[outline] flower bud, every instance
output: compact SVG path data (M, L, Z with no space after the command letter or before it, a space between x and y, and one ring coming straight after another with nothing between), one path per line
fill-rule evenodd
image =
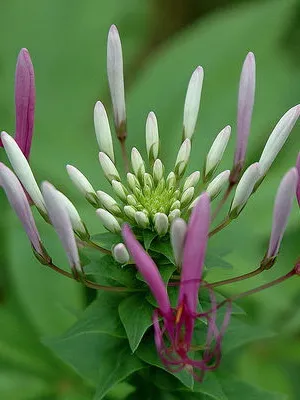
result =
M65 207L68 213L74 232L83 240L87 240L90 236L87 230L85 225L82 221L77 210L71 201L64 194L57 190L57 195L58 197Z
M186 169L189 159L191 148L191 143L190 139L185 139L180 148L177 157L175 164L175 173L177 177L181 178L183 175Z
M138 180L135 175L131 173L127 173L127 181L129 186L132 191L135 191L136 188L140 188L140 184Z
M135 207L138 205L136 197L133 195L128 195L127 198L127 204Z
M225 170L216 176L213 180L208 186L206 190L209 195L211 200L212 200L217 197L225 186L225 185L229 183L230 170Z
M97 195L94 189L88 180L78 169L71 165L66 165L67 172L71 180L77 188L94 207L98 207L99 205Z
M172 170L168 175L166 181L166 185L168 189L170 189L176 186L176 176L174 172Z
M152 189L154 184L152 176L148 173L145 173L144 176L144 185L150 187L148 188Z
M184 139L191 139L194 133L198 115L202 88L203 78L203 71L202 67L198 66L191 76L188 87L186 95L184 107L183 128L183 135Z
M127 135L126 130L126 120L125 97L124 88L123 65L123 60L121 43L118 31L115 25L112 25L109 31L108 37L107 48L107 69L110 92L113 106L114 119L117 135L119 139L125 139Z
M147 153L150 164L154 164L152 163L157 159L159 151L159 141L158 126L156 117L154 113L155 112L150 112L148 115L146 123L146 143Z
M173 210L169 213L168 218L169 222L172 223L175 219L180 217L181 213L182 212L178 209L175 209Z
M193 198L195 191L194 187L190 187L184 192L183 193L180 200L181 204L181 208L185 208L191 201Z
M140 153L139 152L135 147L133 149L132 147L131 158L131 162L133 170L135 175L138 179L142 180L145 173L145 165Z
M113 145L112 140L111 132L107 115L106 111L103 105L100 101L97 101L94 110L94 123L97 141L99 146L100 151L104 152L113 162L115 162Z
M286 141L298 118L300 114L300 105L297 105L286 112L277 124L268 139L261 156L259 161L260 173L260 177L264 177L274 160Z
M171 205L170 209L171 211L175 209L179 209L181 208L181 204L179 200L177 200Z
M113 233L120 233L121 229L120 225L118 221L111 213L106 210L102 209L97 209L96 212L102 223L104 227L108 230Z
M161 180L163 177L164 171L164 167L160 159L156 159L153 166L153 177L155 184L158 184Z
M192 202L189 206L188 209L188 211L191 211L194 207L199 199L200 196L197 196Z
M191 187L195 187L198 183L200 178L200 172L198 171L196 171L194 172L186 178L186 179L183 186L183 191L184 191Z
M104 192L99 190L97 193L101 206L114 215L118 217L119 216L122 214L121 210L118 204L113 197Z
M1 132L1 138L2 142L7 155L16 175L21 182L28 193L32 200L43 216L45 216L47 213L44 200L33 174L28 162L25 156L13 138L5 132Z
M135 215L137 211L133 206L129 205L130 206L124 206L124 212L125 214L131 222L135 222Z
M154 226L157 232L160 236L162 236L166 234L168 230L169 224L168 218L166 214L159 212L154 215Z
M120 199L121 200L125 203L127 202L127 198L128 192L124 185L121 182L114 180L111 181L112 187L113 189L116 194Z
M115 180L120 181L120 177L118 172L114 164L111 160L105 153L101 152L99 154L99 158L100 164L104 173L104 174L109 181Z
M287 224L296 190L299 178L298 173L296 168L292 168L286 173L281 182L277 191L274 207L272 229L267 253L261 264L265 269L271 268L274 263L279 251L279 249Z
M209 180L214 173L216 169L221 161L229 140L231 132L231 126L226 126L217 136L212 145L210 149L206 158L205 169L205 175L204 179L205 181Z
M177 266L181 266L184 246L185 239L187 230L187 226L186 222L182 219L181 218L177 218L172 222L170 232L170 238L174 256L175 260Z
M145 213L141 211L137 211L135 214L135 220L137 224L139 227L144 229L148 227L149 225L149 221L148 217Z
M129 262L130 257L126 247L123 243L118 243L113 247L112 252L113 258L119 263L123 265Z
M230 210L230 215L229 213L230 218L236 218L239 214L241 212L253 191L255 185L259 178L259 163L255 163L250 165L244 173L241 178L237 186Z

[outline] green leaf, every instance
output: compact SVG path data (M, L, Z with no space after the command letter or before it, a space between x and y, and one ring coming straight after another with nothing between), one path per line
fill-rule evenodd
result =
M174 255L173 254L172 248L169 240L163 240L161 239L152 241L150 246L150 250L151 250L154 252L164 255L171 263L175 265Z
M114 245L118 243L123 242L121 235L109 232L105 232L103 233L99 233L92 236L91 239L100 246L107 250L111 250Z
M143 233L144 246L147 251L150 248L151 244L156 237L157 237L157 233L153 231L149 230L144 230Z
M127 336L132 352L135 352L139 345L144 335L148 328L152 325L152 321L153 307L146 300L144 294L136 294L129 296L122 301L119 306L119 314L122 322L126 331Z
M220 256L214 253L207 252L209 253L206 254L204 265L208 268L232 268L232 266L229 262L225 260Z
M162 369L169 373L179 380L186 388L192 389L194 384L194 380L191 374L184 370L178 373L172 373L168 371L159 358L154 343L154 339L153 334L143 340L137 350L136 355L142 360L148 364Z
M94 260L84 267L84 272L88 275L93 275L97 280L97 282L101 283L101 278L109 279L127 287L132 287L136 286L136 282L135 275L136 273L135 266L127 265L123 267L118 263L109 255L105 255L100 257L96 260ZM91 252L87 253L83 253L88 256Z
M222 380L222 386L225 393L230 400L242 400L240 399L247 400L286 400L287 396L283 394L278 393L274 393L257 388L245 382L240 381L231 377Z

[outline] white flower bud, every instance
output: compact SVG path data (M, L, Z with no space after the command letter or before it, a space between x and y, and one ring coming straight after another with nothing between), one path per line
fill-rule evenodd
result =
M176 183L176 176L174 172L172 170L168 175L166 181L166 185L168 189L170 189L174 187L175 187Z
M20 148L13 138L5 132L1 132L1 138L5 151L10 162L16 175L30 196L37 208L41 211L42 215L46 215L47 211L43 197L27 160Z
M211 200L218 196L224 187L225 185L229 183L230 170L225 170L216 176L213 180L208 186L206 190L209 195Z
M177 157L175 164L175 173L179 178L182 177L186 169L188 162L190 154L191 148L191 143L190 139L185 139L180 148Z
M73 229L78 235L82 240L89 238L89 234L84 224L81 219L77 210L71 201L64 194L57 190L57 195L58 197L65 207L68 213L72 226Z
M125 203L126 203L127 199L128 192L127 190L121 182L114 180L111 181L112 187L117 196Z
M185 239L187 230L187 226L186 222L182 219L180 218L176 218L171 225L170 234L170 239L176 264L176 265L181 266L184 246Z
M113 233L119 233L121 232L121 228L119 223L117 219L109 212L106 210L102 209L98 209L97 208L96 213L100 219L104 227L108 230Z
M298 118L300 114L300 105L297 105L286 112L277 124L268 139L261 156L259 162L260 173L260 177L264 176L270 167L274 160L286 141Z
M122 50L121 43L118 31L115 25L112 25L109 31L108 37L107 48L107 69L110 92L113 106L114 119L117 133L117 136L122 139L126 138L126 118L125 99L124 86L123 67L123 63Z
M196 171L194 172L186 178L186 179L183 186L183 191L184 191L191 187L195 187L198 183L200 178L200 172L198 171Z
M123 243L119 243L113 247L112 252L113 258L119 263L123 265L129 262L130 257L126 247Z
M178 200L177 200L171 205L170 210L171 211L175 209L180 209L181 205L180 201Z
M183 193L180 200L182 209L183 208L186 207L191 201L193 198L195 191L194 187L190 187L185 191Z
M99 206L96 193L93 187L88 180L78 169L71 165L67 165L66 167L68 175L76 187L85 197L93 206Z
M98 190L97 193L99 200L103 208L104 208L111 213L116 216L120 216L122 213L120 208L118 204L115 199L106 193L105 192Z
M124 212L127 217L132 221L135 221L135 215L137 211L133 206L129 205L130 206L124 206Z
M168 216L169 222L172 223L175 219L180 217L181 213L181 211L179 209L175 209L171 211Z
M155 112L150 112L148 115L146 123L146 143L147 153L149 161L151 164L157 159L159 151L159 141L158 126L156 117L154 113Z
M193 73L190 79L186 95L184 107L183 128L183 135L185 139L191 139L194 133L198 115L202 88L203 78L204 73L202 67L198 66Z
M135 147L133 149L132 147L131 158L131 162L133 170L135 175L138 179L142 179L145 173L145 165L140 153L139 152Z
M197 196L190 205L189 204L188 211L190 211L193 207L194 209L194 207L199 199L200 196Z
M212 145L208 153L206 158L205 169L205 180L207 180L209 176L211 176L214 172L222 159L223 155L228 143L230 136L231 132L231 128L230 126L226 126L217 136Z
M127 204L132 206L136 207L138 203L137 202L136 197L133 195L128 195L127 198Z
M157 232L160 236L162 236L166 234L168 230L169 224L168 218L166 214L162 213L159 212L154 215L154 226Z
M132 191L135 191L136 188L140 188L140 184L138 180L135 175L131 173L127 173L127 181L129 186Z
M250 165L244 173L241 178L237 186L230 210L230 217L235 218L242 210L249 198L253 191L255 185L259 178L259 163L255 163Z
M113 145L111 132L107 115L106 111L103 104L98 100L94 108L94 123L97 141L99 146L100 151L106 153L113 162L115 162Z
M99 158L100 164L104 173L104 174L109 181L115 180L120 181L120 177L118 172L114 164L111 160L105 153L101 152L99 154Z
M156 159L153 166L153 177L155 184L158 184L161 180L163 177L164 171L164 167L160 159Z
M137 224L139 227L144 229L148 227L149 225L149 221L148 217L145 213L141 211L137 211L135 214L135 220Z

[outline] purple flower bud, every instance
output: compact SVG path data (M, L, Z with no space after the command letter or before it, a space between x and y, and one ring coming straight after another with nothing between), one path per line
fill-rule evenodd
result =
M15 96L16 118L16 128L15 139L27 159L29 158L31 146L34 124L35 100L35 87L34 70L28 50L24 48L22 48L19 54L17 62L15 80Z
M191 313L196 312L198 300L198 291L201 281L208 237L210 222L210 199L208 194L205 191L200 197L191 214L188 224L183 255L183 264L180 285L180 289L178 305L186 303L188 308Z
M82 273L82 270L75 238L70 218L68 212L57 191L54 186L47 182L42 182L42 191L46 206L49 218L60 239L63 246L67 255L69 262L75 277Z
M300 208L300 152L299 152L296 163L296 168L298 172L298 181L296 193L297 199L297 200Z
M171 312L171 308L167 292L166 287L162 279L157 267L154 262L141 245L136 239L129 226L125 224L122 229L122 233L126 246L130 253L139 271L147 283L159 306L160 311L166 316Z
M249 52L246 57L243 66L240 79L238 101L237 128L237 142L234 160L234 166L239 171L243 168L250 130L251 120L254 102L255 88L255 58L253 53Z
M21 184L13 172L6 166L2 163L0 163L0 184L3 188L10 203L12 207L15 211L22 224L33 247L36 253L43 259L49 258L43 246L37 229L34 220L29 204L27 197Z
M266 256L263 262L263 265L267 265L267 261L272 261L278 255L279 249L283 236L285 230L287 225L289 215L291 211L293 199L295 195L298 179L298 173L296 168L292 168L286 173L281 182L277 191L274 208L273 215L273 222L268 251Z

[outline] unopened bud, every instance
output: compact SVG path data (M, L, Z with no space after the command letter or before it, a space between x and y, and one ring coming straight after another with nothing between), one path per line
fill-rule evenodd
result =
M157 232L160 236L162 236L166 234L168 230L169 224L168 218L166 214L162 213L156 213L154 217L154 225Z
M221 161L229 140L231 132L231 126L226 126L217 136L212 145L210 149L206 158L205 169L205 175L204 180L207 181L214 173L216 169Z
M135 175L131 173L127 173L127 181L129 186L132 191L135 191L136 188L140 188L140 184L138 180Z
M130 206L124 206L124 212L128 219L132 222L136 221L135 220L135 215L137 211L133 206L129 205Z
M185 139L180 148L177 157L175 164L175 174L180 178L182 177L186 169L189 159L191 148L191 143L190 139Z
M186 95L184 107L183 128L183 135L184 139L191 139L194 133L198 115L202 88L203 78L203 69L199 65L193 73L190 79Z
M112 140L111 132L107 115L106 111L102 103L99 100L94 107L94 123L97 141L99 146L100 151L106 153L113 162L115 162L113 145Z
M241 212L253 191L255 185L259 178L259 163L255 163L250 165L244 173L241 178L237 186L230 210L230 214L229 214L231 218L236 218L239 214Z
M97 194L102 207L103 207L108 211L114 215L116 216L120 216L122 212L118 204L115 199L106 193L102 191L98 190L100 191L97 191Z
M200 172L198 171L196 171L194 172L186 178L186 179L183 186L183 191L184 191L191 187L195 187L198 183L200 178Z
M157 120L155 115L154 112L150 112L147 118L146 125L146 143L147 153L150 164L154 164L152 163L157 159L159 151L159 138Z
M81 173L78 169L71 165L67 165L66 167L68 175L75 186L94 207L98 207L99 205L98 199L95 191L93 187L86 177Z
M209 195L211 200L212 200L217 197L225 186L229 183L230 171L231 170L225 170L216 176L213 180L208 186L206 190Z
M153 177L155 184L158 184L161 180L163 177L164 171L164 167L160 159L156 159L153 166Z
M132 149L131 156L131 162L133 170L135 175L138 179L142 180L145 173L145 165L140 153L139 152L135 147Z
M116 194L120 199L121 200L125 203L126 203L127 199L128 192L124 185L121 182L114 180L111 181L112 187L113 189Z
M115 180L120 181L120 177L118 172L114 164L111 160L105 153L101 152L99 154L99 158L100 164L104 173L104 174L109 181Z
M194 187L190 187L184 192L183 193L180 200L181 204L181 208L185 208L190 203L193 198L195 191Z
M173 221L171 225L170 236L171 243L175 260L177 266L181 266L184 246L185 239L187 230L187 226L186 222L182 219L178 218Z
M168 189L174 188L176 185L176 176L174 172L173 171L169 173L166 180L166 185Z
M171 211L175 209L179 209L181 208L181 204L179 200L177 200L171 205L170 209Z
M113 233L120 233L121 229L120 225L118 221L111 213L106 210L102 209L97 209L96 212L102 223L104 227L108 230Z
M152 176L148 173L145 173L144 176L144 185L150 187L148 188L152 189L154 184Z
M171 211L168 216L169 222L172 223L175 219L180 217L181 213L181 211L179 209L175 209Z
M145 213L141 211L137 211L135 214L135 220L137 224L139 227L144 229L148 227L149 225L149 221L148 217Z
M115 260L116 261L121 264L123 265L129 262L130 257L125 245L123 243L119 243L113 247L112 254Z
M127 201L128 205L130 205L136 207L138 203L137 204L137 200L135 196L133 195L128 195L127 197Z

